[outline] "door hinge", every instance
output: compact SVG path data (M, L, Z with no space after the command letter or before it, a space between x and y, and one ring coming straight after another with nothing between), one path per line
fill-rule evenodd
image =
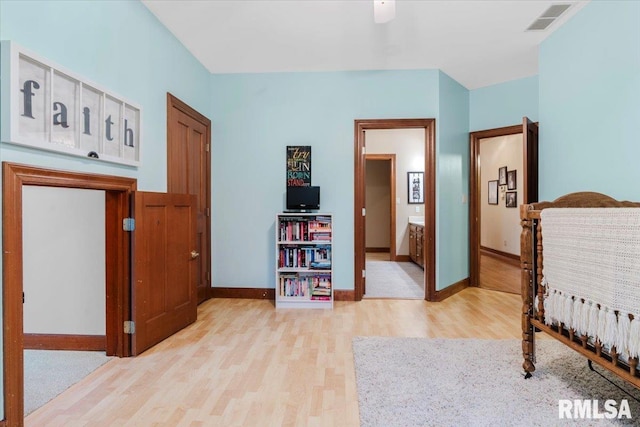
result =
M211 279L211 272L209 271L207 271L207 279L210 283Z
M127 334L135 334L135 322L133 321L124 321L124 333Z
M205 151L208 152L210 151L210 146L207 142L207 144L205 144Z
M126 231L134 231L135 229L135 219L133 218L124 218L123 221L123 230Z
M362 149L362 155L365 155L366 153L366 147L363 146Z
M25 294L26 293L22 292L22 302L24 305L25 301Z
M205 211L205 216L208 217L210 216L210 208L206 208Z
M366 208L362 208L362 215L363 217L366 216Z
M364 268L362 271L362 278L365 278L366 276L366 271Z

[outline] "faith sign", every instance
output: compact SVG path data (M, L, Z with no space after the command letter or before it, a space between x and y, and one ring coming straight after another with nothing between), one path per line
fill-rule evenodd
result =
M19 47L14 42L2 41L1 72L2 78L2 92L10 95L2 98L2 141L50 151L58 152L132 166L138 166L140 162L141 120L141 110L138 106L83 79Z

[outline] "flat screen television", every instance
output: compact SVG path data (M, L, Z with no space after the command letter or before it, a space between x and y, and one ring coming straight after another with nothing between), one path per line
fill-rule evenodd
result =
M286 209L295 211L318 210L320 207L320 186L291 186L287 187L286 200Z

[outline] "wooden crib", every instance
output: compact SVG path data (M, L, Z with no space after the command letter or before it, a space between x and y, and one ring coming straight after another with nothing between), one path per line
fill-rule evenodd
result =
M603 194L590 192L582 192L565 195L552 202L541 202L519 206L522 228L521 239L521 279L522 313L522 348L524 360L523 366L527 379L535 370L535 331L540 329L591 360L617 375L634 386L640 389L640 373L638 369L638 357L618 357L618 352L615 345L606 346L598 339L583 333L578 333L579 328L575 328L558 321L552 322L545 318L545 297L548 291L547 285L543 279L544 258L543 223L541 216L542 210L550 208L605 208L640 207L639 202L618 201ZM594 301L589 301L590 307L602 308ZM633 315L629 314L629 319L633 323ZM578 303L586 304L584 299ZM615 315L620 315L616 310Z

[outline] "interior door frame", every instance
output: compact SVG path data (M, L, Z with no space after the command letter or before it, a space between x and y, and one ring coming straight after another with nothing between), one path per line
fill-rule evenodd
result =
M366 119L354 121L354 263L354 301L361 301L364 293L365 278L363 274L366 265L365 240L365 215L363 215L365 207L365 136L366 130L383 129L423 128L425 132L425 166L425 241L424 245L425 257L424 280L426 300L433 301L437 300L435 267L436 263L436 200L435 196L436 188L436 140L435 119Z
M167 100L167 191L171 192L171 178L174 172L174 164L170 161L169 154L172 151L170 146L171 142L170 136L172 131L171 126L173 122L173 113L174 109L178 110L201 124L206 128L205 141L207 148L205 152L206 172L205 180L207 187L205 191L206 199L203 203L207 213L205 223L206 249L206 255L202 261L204 263L207 291L203 299L200 303L213 296L212 279L212 264L211 249L212 245L211 222L211 190L212 186L211 177L211 120L172 94L167 92L166 102Z
M365 164L367 160L378 161L389 161L390 165L390 174L389 178L390 188L390 203L389 207L390 217L390 231L389 229L390 246L389 250L390 254L390 261L396 261L396 211L395 207L396 193L396 155L392 153L390 154L365 154ZM365 252L366 250L366 235L365 237ZM366 182L365 184L365 192L366 190Z
M123 229L121 220L129 215L129 194L137 188L137 179L85 173L67 172L2 162L3 183L2 206L3 250L3 339L4 417L7 425L22 425L24 416L23 306L22 300L23 282L22 190L24 185L101 190L105 191L106 283L106 354L125 357L130 355L130 337L124 334L123 322L130 318L130 284L129 280L130 250L130 237Z
M480 235L481 213L480 205L481 201L481 179L480 148L481 140L488 138L518 134L522 134L523 154L523 198L520 204L536 202L538 197L538 170L537 129L535 144L528 144L528 137L532 124L537 128L537 124L524 117L523 124L472 132L470 134L470 170L469 174L470 184L470 206L469 211L470 245L469 249L470 263L470 286L479 286L480 272Z

